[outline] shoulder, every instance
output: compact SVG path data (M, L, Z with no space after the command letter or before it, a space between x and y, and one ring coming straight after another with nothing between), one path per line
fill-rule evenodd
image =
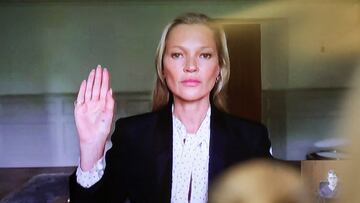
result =
M262 124L258 122L242 118L222 112L215 110L214 113L213 124L212 128L218 129L221 128L225 130L217 130L221 135L221 139L226 140L228 150L235 154L243 154L242 156L246 155L250 157L271 157L270 152L271 143L268 134L267 128Z
M239 117L223 112L214 109L213 127L222 126L226 129L225 136L231 140L235 140L248 143L250 145L263 145L269 148L270 142L267 128L262 124L258 122Z
M159 112L148 112L146 113L140 114L132 116L121 118L118 119L115 124L115 129L121 129L121 131L139 131L148 129L155 125L157 121L159 116Z
M116 122L116 126L121 125L131 126L132 125L144 124L153 122L156 118L158 113L156 112L148 112L146 113L140 114L127 117L119 118Z
M222 118L221 119L227 127L235 131L247 132L262 131L267 134L267 128L262 123L255 121L243 118L224 112L217 110L214 111L216 117Z
M133 140L137 137L142 137L145 135L150 134L148 133L153 132L157 125L164 123L164 120L169 120L168 110L169 109L165 108L160 110L152 112L149 112L132 116L121 118L116 121L115 126L115 130L112 136L112 138L116 137L118 138L123 137L120 139L130 136Z

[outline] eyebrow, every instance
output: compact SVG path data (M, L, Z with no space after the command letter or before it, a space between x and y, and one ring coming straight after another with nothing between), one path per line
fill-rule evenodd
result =
M173 48L186 49L185 47L177 45L173 46L168 48ZM215 50L211 47L203 46L198 48L202 50L204 49L208 49Z

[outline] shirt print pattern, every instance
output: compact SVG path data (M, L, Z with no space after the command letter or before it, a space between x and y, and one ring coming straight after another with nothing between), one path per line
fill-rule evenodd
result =
M205 117L196 133L192 134L187 133L184 125L173 114L173 160L171 200L172 203L207 203L208 193L208 170L209 158L210 124L210 118L211 110L210 106ZM190 202L189 199L189 190L190 194Z

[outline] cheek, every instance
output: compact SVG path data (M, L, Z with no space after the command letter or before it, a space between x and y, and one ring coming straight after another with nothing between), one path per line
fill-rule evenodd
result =
M169 79L171 76L172 75L171 70L173 68L171 68L173 65L169 59L165 58L164 57L163 64L163 70L164 78L165 76L166 80L170 80Z
M170 82L171 82L172 75L168 68L167 69L164 65L164 69L163 72L165 80L167 84Z
M169 64L166 64L164 61L164 67L163 74L164 72L164 77L168 86L170 86L175 83L177 79L179 74L176 72L176 68L172 67L174 66L169 66Z
M180 78L182 73L183 73L183 67L184 63L183 60L174 60L169 57L165 57L167 58L164 58L163 63L164 75L166 79L175 79Z
M164 68L172 69L176 69L180 68L185 64L185 60L183 59L176 59L178 60L173 59L169 56L165 56L163 59L163 64Z
M203 64L204 69L205 71L204 75L208 82L209 82L213 83L216 79L216 78L219 74L220 73L220 69L217 63L206 63L208 64Z

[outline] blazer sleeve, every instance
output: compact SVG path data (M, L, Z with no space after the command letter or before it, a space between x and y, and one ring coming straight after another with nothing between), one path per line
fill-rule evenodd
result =
M128 183L128 167L126 167L129 162L129 153L127 153L126 135L123 130L125 126L122 126L121 119L116 122L115 130L113 134L111 139L113 144L111 149L106 153L106 166L103 177L95 184L89 188L85 188L78 184L76 178L76 170L69 178L69 183L70 203L80 203L84 202L89 203L120 202L125 202L128 194L127 189Z

